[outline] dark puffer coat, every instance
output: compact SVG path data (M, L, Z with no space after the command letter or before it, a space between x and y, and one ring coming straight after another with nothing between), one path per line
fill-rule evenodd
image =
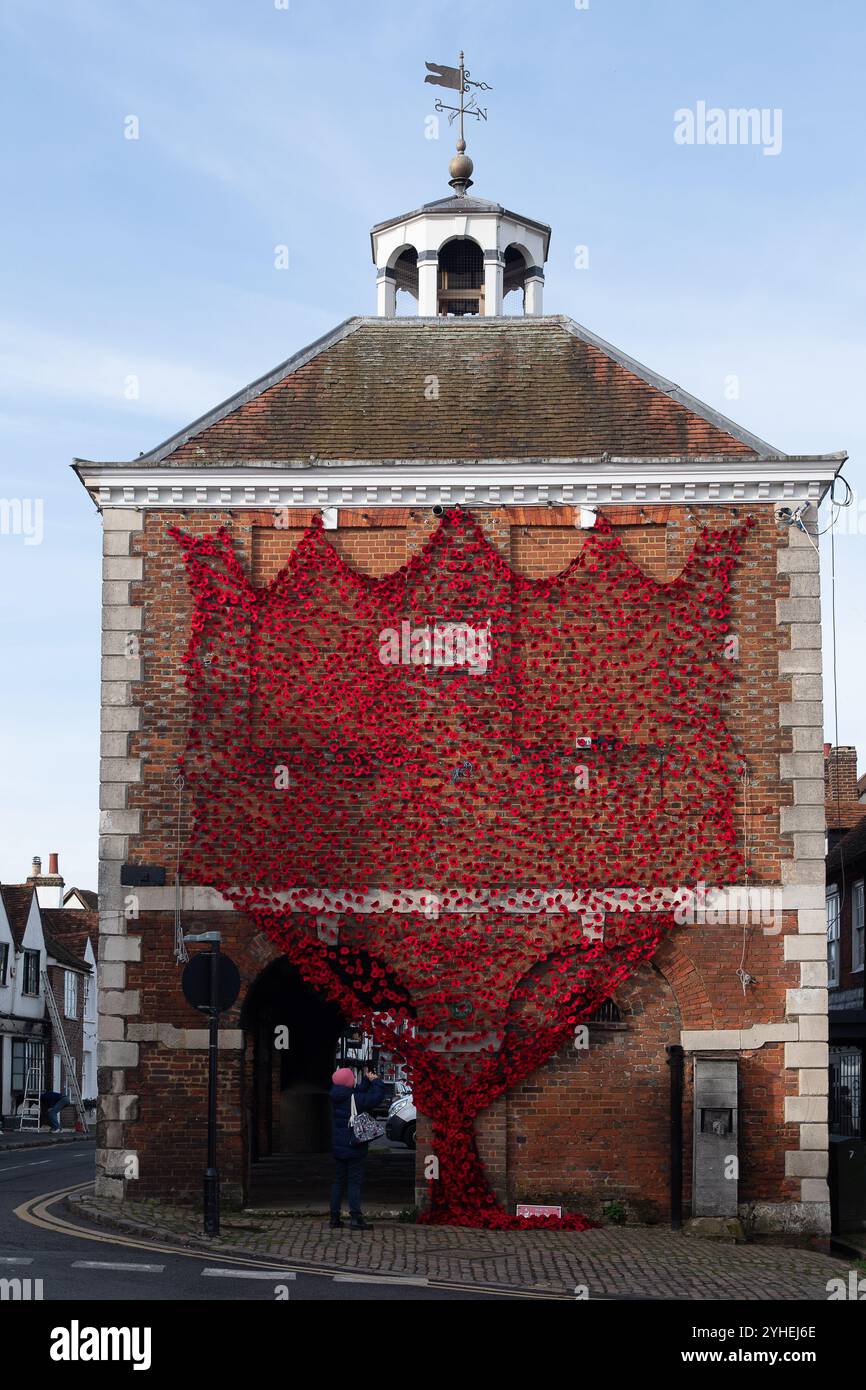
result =
M366 1154L368 1143L357 1144L352 1142L352 1133L349 1125L351 1110L351 1098L354 1093L357 1113L369 1112L385 1097L386 1089L379 1081L372 1082L363 1076L361 1081L354 1089L340 1085L332 1085L330 1092L332 1127L332 1148L334 1157L341 1159L357 1158Z

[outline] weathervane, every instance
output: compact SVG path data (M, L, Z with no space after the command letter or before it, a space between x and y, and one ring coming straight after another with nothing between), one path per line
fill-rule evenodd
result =
M466 153L466 142L464 136L464 116L469 115L487 121L487 110L478 105L474 93L470 93L468 103L465 99L468 89L493 90L489 83L471 80L469 72L464 66L464 55L461 50L458 68L427 62L428 75L424 78L426 83L455 89L459 92L460 106L450 106L437 98L434 109L438 112L448 111L449 125L459 116L459 136L456 155L451 161L449 167L452 176L449 182L459 196L463 196L472 182L473 163Z

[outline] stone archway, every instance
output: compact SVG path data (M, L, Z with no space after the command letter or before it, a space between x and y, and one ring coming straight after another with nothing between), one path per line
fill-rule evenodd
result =
M292 1206L325 1210L332 1173L330 1089L339 1044L351 1027L339 1009L306 983L288 958L280 954L270 961L250 985L241 1012L248 1165L247 1170L247 1205L263 1207ZM400 1210L413 1204L414 1152L382 1139L370 1148L364 1190L366 1206Z
M338 1008L316 994L286 957L280 955L263 970L249 990L240 1017L250 1063L250 1155L252 1162L280 1153L315 1153L327 1151L329 1143L328 1093L336 1043L345 1022Z

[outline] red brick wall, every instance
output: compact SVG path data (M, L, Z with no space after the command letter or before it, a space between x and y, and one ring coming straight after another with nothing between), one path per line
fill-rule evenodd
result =
M747 932L747 966L758 982L744 994L735 973L744 953L742 927L684 926L661 950L655 967L642 970L623 992L624 1030L594 1030L588 1055L564 1050L478 1122L479 1143L495 1185L509 1198L562 1199L568 1205L597 1205L609 1196L623 1197L644 1214L664 1215L667 1201L668 1077L664 1044L678 1042L680 1028L748 1028L752 1023L784 1021L785 989L798 986L798 967L783 964L781 938L754 927ZM192 605L178 547L165 534L172 524L200 535L225 524L234 538L238 556L256 584L268 582L285 562L311 515L291 512L292 528L276 528L271 512L151 511L132 547L145 558L143 583L133 587L133 601L145 605L141 644L145 678L135 692L144 709L141 731L130 739L130 756L144 757L142 783L129 789L129 804L142 810L142 833L131 841L130 860L164 865L172 881L176 827L175 759L184 749L188 713L181 660L187 642ZM777 654L786 630L775 626L775 600L787 596L787 580L776 575L777 528L770 505L749 508L756 521L733 582L733 627L741 642L727 724L748 756L751 780L746 815L753 881L778 883L791 843L779 835L779 806L792 796L778 778L779 754L790 750L790 736L779 729L778 705L790 697L790 685L777 675ZM206 1054L143 1042L138 1082L129 1085L141 1095L140 1120L129 1128L129 1144L141 1153L141 1191L198 1192L195 1168L203 1151ZM785 1183L783 1151L797 1140L781 1126L783 1087L796 1088L796 1073L784 1073L780 1047L768 1047L743 1060L742 1199L796 1199L795 1183ZM700 524L727 527L743 517L729 507L643 509L634 507L609 510L631 557L660 580L676 577L691 550ZM572 508L514 508L478 512L486 532L518 571L536 577L559 571L578 553L585 537L574 527ZM438 523L428 508L340 513L340 529L326 537L359 571L378 576L406 562ZM171 954L171 923L155 914L130 925L144 940L142 963L129 968L128 988L142 990L142 1012L133 1023L168 1022L187 1029L204 1025L182 999ZM247 1098L240 1054L223 1054L221 1102L224 1177L239 1187L243 1180L245 1144L241 1121ZM245 991L273 952L270 946L250 948L251 927L238 915L218 914L227 949L241 967ZM189 832L189 807L185 807L180 832ZM744 808L738 791L737 822L742 825Z
M181 971L173 956L174 925L169 913L142 914L134 926L142 941L141 961L129 964L127 988L141 991L141 1013L133 1022L155 1022L202 1033L195 1048L172 1048L159 1039L140 1042L136 1086L139 1102L136 1120L130 1125L128 1146L139 1154L139 1179L135 1190L142 1196L170 1193L174 1198L197 1199L201 1190L201 1176L205 1165L208 1050L205 1044L206 1016L189 1005L181 989ZM221 1182L227 1199L240 1196L245 1176L248 1135L244 1118L251 1101L252 1049L221 1048L219 1058L218 1138ZM222 948L238 966L243 986L235 1008L220 1016L223 1034L239 1029L243 1002L258 975L279 953L242 914L229 913L195 914L195 931L221 930Z

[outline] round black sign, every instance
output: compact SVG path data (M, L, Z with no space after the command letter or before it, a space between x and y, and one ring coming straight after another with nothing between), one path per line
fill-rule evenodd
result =
M182 975L182 988L187 1001L195 1008L206 1011L210 1009L211 986L211 952L198 952L185 966ZM230 1009L237 999L240 992L241 983L238 968L230 958L220 952L218 960L217 1008L219 1013Z

